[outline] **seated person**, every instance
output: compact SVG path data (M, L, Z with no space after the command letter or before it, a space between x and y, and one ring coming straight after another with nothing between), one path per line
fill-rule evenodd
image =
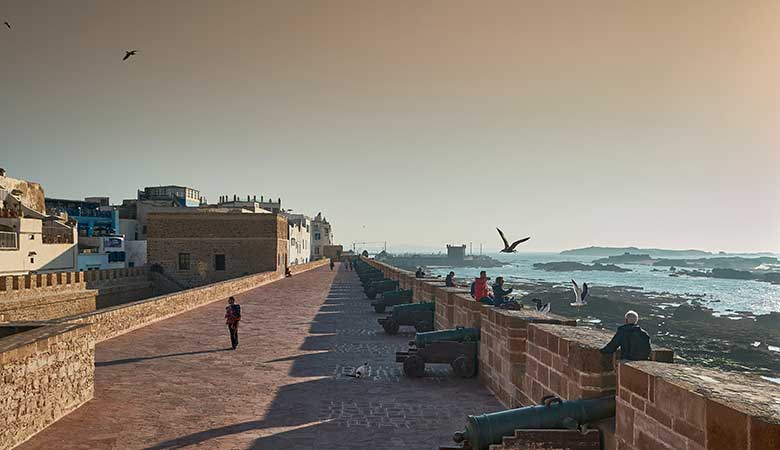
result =
M418 267L417 271L415 273L415 277L418 278L424 278L425 276L425 274L422 268L423 267Z
M514 290L512 288L504 289L504 277L497 277L495 282L492 287L494 295L495 304L498 305L502 304L508 301L507 295L511 294Z
M472 296L478 301L482 303L490 304L494 304L492 294L491 294L487 283L490 278L486 276L486 271L480 271L480 277L475 278L473 285L473 291Z
M639 317L636 312L630 310L625 315L625 324L619 327L616 333L609 343L601 349L601 353L610 354L615 353L619 347L621 351L620 360L650 360L651 352L650 336L638 324Z
M445 281L445 286L448 287L456 287L454 280L455 273L452 271L446 276Z

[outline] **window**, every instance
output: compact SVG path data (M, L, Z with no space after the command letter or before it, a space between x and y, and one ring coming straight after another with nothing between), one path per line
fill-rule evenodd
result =
M147 225L143 225L142 230L142 234L147 234Z
M135 266L134 262L130 261L129 263L128 261L128 268L134 268Z
M319 255L319 247L315 247L315 255Z
M319 240L321 239L321 235L318 231L316 234L315 232L315 240Z
M178 269L181 270L190 270L190 254L188 253L179 253L178 258Z
M218 271L225 271L226 269L226 262L225 255L223 254L217 254L214 256L214 260L215 270Z

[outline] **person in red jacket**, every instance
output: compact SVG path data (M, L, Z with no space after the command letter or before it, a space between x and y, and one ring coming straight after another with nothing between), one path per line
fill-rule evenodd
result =
M473 297L478 301L484 303L493 304L493 299L488 287L488 281L490 278L486 276L486 271L481 271L479 277L474 279L473 288Z
M238 345L238 325L241 318L241 312L240 305L236 304L234 297L231 296L228 301L225 314L226 324L228 326L230 334L232 349L235 350Z

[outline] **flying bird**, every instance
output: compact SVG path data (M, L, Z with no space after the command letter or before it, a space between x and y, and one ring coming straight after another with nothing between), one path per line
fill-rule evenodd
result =
M355 369L355 371L351 374L346 374L347 376L355 378L364 378L368 376L370 372L370 368L367 361L364 364Z
M531 237L527 237L523 239L518 240L514 242L510 245L507 240L504 234L501 230L497 228L499 234L504 244L504 248L499 252L508 253L512 253L517 252L515 249L518 244L528 241Z
M132 50L130 51L126 51L126 54L122 60L123 61L127 60L130 56L135 56L138 50Z
M8 27L9 31L11 28L11 26L9 22L7 20L6 22L5 20L4 25Z
M575 295L575 302L569 304L572 306L581 307L587 305L586 299L589 291L587 283L583 283L582 289L572 278L572 288Z
M536 303L536 311L546 314L550 312L551 307L550 303L542 304L542 300L538 299L539 298L535 298L531 300Z

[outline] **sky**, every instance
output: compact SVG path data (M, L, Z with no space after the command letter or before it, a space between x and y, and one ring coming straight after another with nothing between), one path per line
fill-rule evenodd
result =
M320 211L333 223L336 241L349 247L353 241L387 242L390 249L443 248L446 243L482 243L486 252L498 249L497 225L512 239L531 236L523 251L552 251L591 245L696 248L714 251L780 251L780 1L585 1L288 1L0 1L0 18L13 26L0 28L0 165L12 176L40 182L50 197L109 196L118 203L146 185L182 184L198 189L210 202L231 194L282 197L284 207L312 215ZM124 50L138 49L138 54L123 63Z

